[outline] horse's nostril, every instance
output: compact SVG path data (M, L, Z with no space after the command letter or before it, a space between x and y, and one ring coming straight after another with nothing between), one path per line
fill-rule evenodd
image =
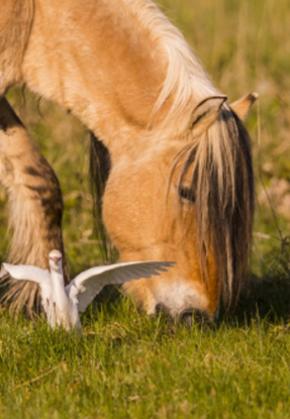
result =
M187 309L182 312L180 317L182 322L183 323L187 326L191 327L194 323L201 325L207 324L209 323L209 319L207 313L203 311L196 309Z
M193 310L191 309L187 309L182 312L180 317L181 317L182 324L183 323L187 326L191 327L193 322Z
M194 310L194 312L193 314L195 323L197 323L199 325L209 325L210 321L208 316L206 312L199 310Z
M166 307L161 303L160 303L156 305L155 310L156 314L167 313Z

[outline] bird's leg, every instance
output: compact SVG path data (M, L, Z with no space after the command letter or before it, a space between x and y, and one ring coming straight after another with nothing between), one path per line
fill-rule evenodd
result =
M30 139L25 128L5 98L0 98L0 182L7 191L9 211L9 227L11 231L11 241L8 258L11 263L18 264L30 264L44 268L48 268L48 253L53 249L59 249L64 255L61 225L63 206L61 190L55 173ZM2 292L1 302L9 306L14 313L18 313L23 310L30 316L39 308L38 286L30 282L16 282L7 276L0 279Z

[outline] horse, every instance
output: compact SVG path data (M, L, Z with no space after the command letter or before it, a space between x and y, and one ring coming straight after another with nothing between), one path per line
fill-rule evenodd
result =
M175 261L175 267L158 278L146 279L125 286L125 292L150 315L162 310L174 318L216 318L222 307L228 309L236 303L248 269L254 210L254 186L250 138L243 122L256 98L256 94L249 94L232 103L213 84L180 32L165 16L152 0L64 0L60 3L56 0L7 0L1 9L0 28L0 94L4 95L9 87L16 84L24 84L35 93L68 109L83 122L92 133L91 161L93 180L97 183L96 206L102 213L107 234L119 253L121 260L152 259Z

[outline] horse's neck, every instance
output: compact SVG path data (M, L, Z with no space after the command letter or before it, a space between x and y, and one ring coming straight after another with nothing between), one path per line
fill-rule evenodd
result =
M23 65L23 78L30 88L45 97L51 99L68 108L90 129L117 155L124 151L127 155L126 144L137 143L136 139L150 138L160 139L160 133L172 138L181 134L190 124L191 113L198 102L216 92L199 63L193 55L182 37L150 0L57 0L35 0L35 13L33 27Z
M36 0L34 25L24 62L23 71L25 81L30 88L45 97L51 99L68 108L108 144L115 138L137 134L147 129L154 105L160 92L167 68L166 59L153 36L134 13L135 1L130 0L102 1L89 0L85 1L75 0L50 1Z

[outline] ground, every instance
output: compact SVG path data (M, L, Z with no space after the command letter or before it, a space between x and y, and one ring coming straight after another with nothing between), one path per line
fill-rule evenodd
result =
M151 319L137 312L132 303L114 291L102 295L97 307L90 309L83 318L84 334L80 335L49 331L43 318L30 322L23 318L15 320L4 309L0 313L0 418L19 418L113 417L152 418L288 418L290 409L290 331L289 326L290 304L289 247L290 117L290 39L288 35L290 8L288 0L243 0L204 0L200 3L189 0L163 0L162 4L166 12L194 47L217 86L233 100L251 91L258 91L260 99L247 124L252 136L257 186L257 206L252 263L252 275L235 314L223 320L213 329L195 327L191 329L169 323L163 318ZM64 194L65 207L64 224L65 243L72 274L98 263L100 258L91 215L92 204L88 186L87 169L89 141L84 129L72 118L56 107L19 89L10 92L9 98L27 125L30 133L58 174ZM4 261L9 237L4 238L6 226L5 195L1 190L0 213L0 256Z

